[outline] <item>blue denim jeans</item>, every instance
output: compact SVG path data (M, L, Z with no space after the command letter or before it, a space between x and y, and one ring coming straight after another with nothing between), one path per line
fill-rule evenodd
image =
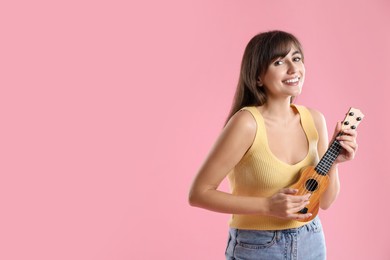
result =
M299 260L322 260L326 259L326 249L324 236L321 223L318 216L309 223L301 227L292 229L271 231L253 230L245 230L230 228L227 248L225 254L227 260Z

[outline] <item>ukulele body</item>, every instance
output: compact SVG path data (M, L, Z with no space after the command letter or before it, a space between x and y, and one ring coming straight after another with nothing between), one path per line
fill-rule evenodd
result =
M320 198L327 188L328 187L329 179L328 175L325 175L317 173L314 166L307 166L301 170L299 180L289 188L299 189L296 195L304 195L310 193L311 195L309 199L310 203L306 207L297 213L311 213L312 216L303 220L298 221L306 222L311 220L315 218L318 213L319 209Z

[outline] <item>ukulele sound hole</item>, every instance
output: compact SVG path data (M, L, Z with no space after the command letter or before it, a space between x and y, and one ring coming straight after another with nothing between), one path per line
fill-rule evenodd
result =
M308 179L305 184L306 189L311 192L315 191L318 187L318 182L316 180L312 179Z

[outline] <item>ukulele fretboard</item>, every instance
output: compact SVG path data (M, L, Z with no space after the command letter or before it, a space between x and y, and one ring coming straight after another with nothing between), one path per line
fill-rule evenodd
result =
M326 175L329 171L332 165L339 154L341 149L341 146L338 140L335 140L328 149L325 154L315 168L315 170L318 174L322 175Z

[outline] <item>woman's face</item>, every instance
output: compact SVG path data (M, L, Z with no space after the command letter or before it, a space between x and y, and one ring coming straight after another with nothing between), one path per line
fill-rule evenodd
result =
M305 68L302 59L302 55L295 46L292 46L289 53L284 57L280 57L272 61L268 68L267 72L261 77L261 81L266 91L267 96L272 97L287 97L296 96L300 94L304 80L305 72Z

